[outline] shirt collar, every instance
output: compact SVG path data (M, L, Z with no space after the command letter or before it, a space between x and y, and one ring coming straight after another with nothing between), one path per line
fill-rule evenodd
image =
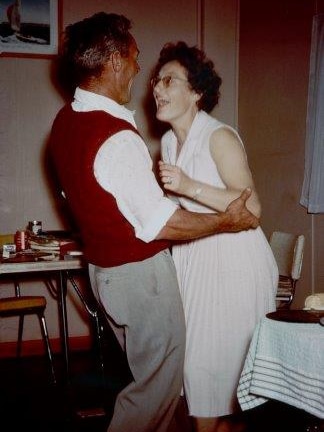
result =
M102 95L85 90L78 87L75 89L74 100L72 103L72 108L76 111L81 111L85 112L89 111L100 110L104 111L116 117L124 120L132 124L136 128L137 128L134 117L135 111L132 111L114 101L114 100Z

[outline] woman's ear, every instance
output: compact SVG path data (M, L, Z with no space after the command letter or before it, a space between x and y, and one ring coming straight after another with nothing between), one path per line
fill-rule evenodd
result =
M199 100L201 99L202 95L195 92L194 91L193 99L195 103L195 104L198 108L199 110Z

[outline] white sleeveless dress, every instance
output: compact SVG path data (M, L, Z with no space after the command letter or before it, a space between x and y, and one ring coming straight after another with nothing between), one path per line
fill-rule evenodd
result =
M197 417L215 417L229 414L235 411L237 385L254 328L259 321L266 313L275 310L275 296L278 278L278 269L269 244L260 227L254 230L231 234L220 234L174 246L172 250L185 312L187 332L186 353L184 373L184 391L188 404L190 415ZM191 177L203 182L219 187L225 187L219 175L209 150L209 139L212 132L219 127L228 127L201 110L195 118L188 136L176 161L176 139L172 131L168 131L162 138L162 157L164 161L175 164ZM212 210L185 198L179 198L180 204L185 209L201 212L212 212Z

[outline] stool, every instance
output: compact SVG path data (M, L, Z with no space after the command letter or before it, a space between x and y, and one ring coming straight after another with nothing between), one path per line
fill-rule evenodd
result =
M21 348L23 328L24 318L25 315L36 314L39 320L48 360L50 368L51 377L53 384L56 384L56 380L53 363L52 353L49 340L46 322L44 314L47 302L45 296L21 296L19 284L15 283L16 296L8 297L0 299L0 317L19 316L18 340L17 343L17 356L19 357L21 353Z

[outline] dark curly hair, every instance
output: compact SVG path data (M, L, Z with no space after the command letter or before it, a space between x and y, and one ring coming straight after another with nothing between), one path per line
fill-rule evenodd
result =
M219 90L222 80L215 70L214 67L214 63L206 57L206 54L195 46L189 47L183 40L176 43L166 43L160 52L160 55L154 70L153 76L157 76L164 65L169 62L176 61L187 71L188 81L192 89L201 96L201 97L197 103L198 108L203 110L209 112L216 106L219 100L220 94Z

